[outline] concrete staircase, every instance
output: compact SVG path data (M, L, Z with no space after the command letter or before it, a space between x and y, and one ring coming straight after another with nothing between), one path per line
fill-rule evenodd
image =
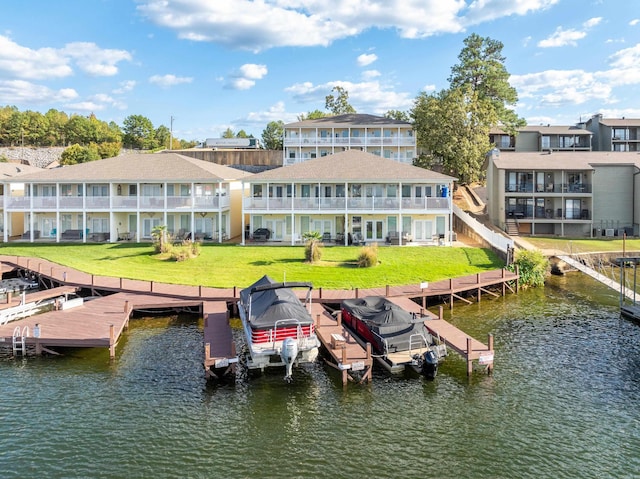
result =
M509 236L519 236L519 232L518 227L516 220L512 218L508 218L507 220L506 218L506 231Z

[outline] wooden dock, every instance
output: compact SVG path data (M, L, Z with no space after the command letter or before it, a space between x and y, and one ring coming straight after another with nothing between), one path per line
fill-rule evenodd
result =
M203 301L174 298L161 298L157 296L125 293L118 293L86 302L81 305L70 309L46 312L0 326L0 345L12 348L14 333L19 334L24 346L35 346L36 355L45 351L56 354L51 348L61 347L65 348L82 347L104 347L109 349L110 357L114 358L116 349L120 336L128 326L130 315L136 310L171 309L192 307L201 308Z
M373 364L370 343L365 349L356 341L345 327L328 313L321 304L313 303L311 313L316 325L316 333L326 352L325 362L335 369L341 372L343 385L349 381L361 383L370 382L372 378L372 368Z
M231 327L229 321L229 311L226 302L216 301L206 301L203 306L204 328L204 362L205 374L207 378L220 379L229 376L234 376L236 371L236 365L238 361L236 350Z
M437 316L430 312L425 310L409 298L397 297L387 298L408 312L419 314L423 314L432 318L425 321L425 325L431 334L439 338L446 344L448 348L452 349L462 356L467 361L467 374L471 375L473 368L473 362L477 361L479 365L485 366L489 374L493 368L494 351L493 348L493 336L489 334L488 341L488 346L468 335L448 322L442 319L442 307L440 307L440 315Z

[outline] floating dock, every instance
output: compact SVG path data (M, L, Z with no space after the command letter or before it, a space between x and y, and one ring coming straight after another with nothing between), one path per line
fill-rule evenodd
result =
M203 307L204 329L204 362L205 374L207 378L221 379L234 376L236 372L236 365L238 361L232 330L229 321L229 311L226 302L216 301L206 301Z
M355 340L347 329L341 324L340 319L333 318L330 313L326 311L322 305L317 303L312 303L312 309L311 314L315 321L316 327L316 333L326 352L325 362L341 373L343 385L347 384L349 381L361 383L370 382L372 378L372 369L373 363L370 343L365 349Z
M471 376L473 369L473 362L476 361L480 365L486 367L488 373L492 372L493 367L494 354L493 345L493 336L490 334L488 338L488 346L468 335L448 322L442 319L442 307L440 307L440 315L436 316L428 311L425 310L409 298L397 297L387 298L402 308L409 312L428 316L432 318L425 321L425 325L431 334L439 338L449 347L462 356L467 361L467 374Z

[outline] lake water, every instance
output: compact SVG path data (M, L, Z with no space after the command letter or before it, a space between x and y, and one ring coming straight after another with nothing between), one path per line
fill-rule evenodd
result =
M465 362L451 352L433 382L418 377L392 378L378 370L371 385L343 387L337 374L320 364L298 371L293 384L284 383L280 371L230 385L212 385L204 381L201 325L188 318L135 319L112 364L103 350L77 351L63 358L0 359L0 477L94 478L163 477L242 478L425 478L613 478L638 477L640 466L640 326L618 316L618 295L579 273L552 278L544 289L528 291L468 306L456 302L452 322L484 342L489 331L495 334L496 363L493 376L478 373L467 379Z

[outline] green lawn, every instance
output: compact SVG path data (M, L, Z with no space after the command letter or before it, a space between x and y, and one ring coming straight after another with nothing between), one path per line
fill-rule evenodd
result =
M372 268L358 268L355 263L361 248L336 246L324 248L321 264L311 265L304 263L304 247L275 246L203 245L199 257L183 262L164 261L154 254L150 244L51 245L37 244L6 244L0 247L0 254L39 257L89 273L118 277L157 281L170 283L219 287L246 287L266 273L277 280L298 281L310 281L317 287L337 289L350 288L365 288L388 285L414 284L423 281L433 281L477 273L503 267L503 262L489 250L477 248L437 247L379 247L379 265Z
M541 250L557 250L564 253L613 252L632 251L636 252L640 251L640 239L628 239L624 240L621 238L610 239L560 238L532 237L524 237L525 240Z

